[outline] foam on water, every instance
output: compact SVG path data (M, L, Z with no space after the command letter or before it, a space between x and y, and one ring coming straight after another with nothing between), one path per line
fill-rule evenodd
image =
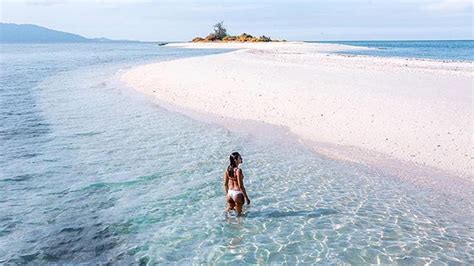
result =
M2 50L1 132L0 187L2 194L0 201L0 263L150 263L168 262L191 263L223 262L246 263L294 263L301 262L338 263L385 263L418 264L431 262L474 263L474 234L472 228L472 203L447 204L440 192L414 187L393 177L380 175L361 165L327 159L291 142L273 142L226 130L217 126L195 121L185 116L162 109L138 93L122 86L118 81L121 69L149 60L161 60L217 52L160 48L144 45L115 45L100 46L90 45L45 46L9 46ZM244 155L246 187L253 203L246 210L246 218L223 213L225 205L222 181L228 152L239 150Z

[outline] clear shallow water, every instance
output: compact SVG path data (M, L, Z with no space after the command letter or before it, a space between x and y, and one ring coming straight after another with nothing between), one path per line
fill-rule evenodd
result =
M443 60L470 61L474 61L474 40L457 40L455 41L349 41L327 42L330 43L336 43L348 45L366 47L371 48L366 50L350 50L337 52L343 54L363 55L389 57L398 57L419 58Z
M217 52L209 50L182 50L142 44L117 44L109 45L72 44L68 45L2 45L1 71L0 176L0 263L141 263L168 262L191 263L222 262L249 263L315 262L324 263L395 263L406 264L435 262L454 263L474 263L474 234L472 228L472 204L460 202L456 206L443 199L443 194L412 186L392 177L383 176L361 165L329 160L291 142L277 143L231 132L216 126L205 124L165 110L151 103L143 96L121 85L116 79L125 68L141 63ZM246 183L253 204L246 211L246 217L238 218L224 213L225 204L222 185L222 176L228 152L239 150L244 155Z

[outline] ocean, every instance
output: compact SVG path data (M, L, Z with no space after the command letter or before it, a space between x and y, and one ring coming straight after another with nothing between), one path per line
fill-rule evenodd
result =
M408 183L393 176L384 175L363 165L326 158L292 141L274 141L242 133L231 132L219 126L193 120L186 116L166 110L119 81L120 75L128 68L145 63L218 53L226 51L184 49L148 44L115 44L10 44L1 46L0 75L0 264L85 264L222 263L261 263L382 264L473 263L474 232L472 228L472 212L466 211L464 202L451 203L442 193ZM224 213L225 199L222 181L231 151L239 151L243 156L246 188L253 203L245 209L245 218Z
M336 52L341 54L362 55L388 57L402 57L428 59L456 61L474 61L474 40L435 40L431 41L334 41L320 42L323 43L334 43L369 48L367 49L361 49L347 50Z

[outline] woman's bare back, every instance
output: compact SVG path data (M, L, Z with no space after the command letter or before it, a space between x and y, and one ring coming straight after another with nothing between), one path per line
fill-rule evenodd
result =
M239 175L239 171L242 171L238 168L235 168L234 170L234 174L232 177L230 176L229 175L227 171L226 170L226 174L228 177L228 183L229 189L239 191L241 191L239 184L238 175Z

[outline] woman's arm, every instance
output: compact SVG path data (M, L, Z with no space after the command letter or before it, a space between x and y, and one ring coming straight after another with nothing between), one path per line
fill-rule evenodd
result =
M244 178L243 173L241 169L238 169L238 179L237 177L239 187L243 194L248 205L249 203L250 205L250 200L248 196L247 195L244 185L243 178Z
M224 178L224 188L226 195L227 195L229 187L228 184L229 179L228 177L228 173L229 172L225 171Z

